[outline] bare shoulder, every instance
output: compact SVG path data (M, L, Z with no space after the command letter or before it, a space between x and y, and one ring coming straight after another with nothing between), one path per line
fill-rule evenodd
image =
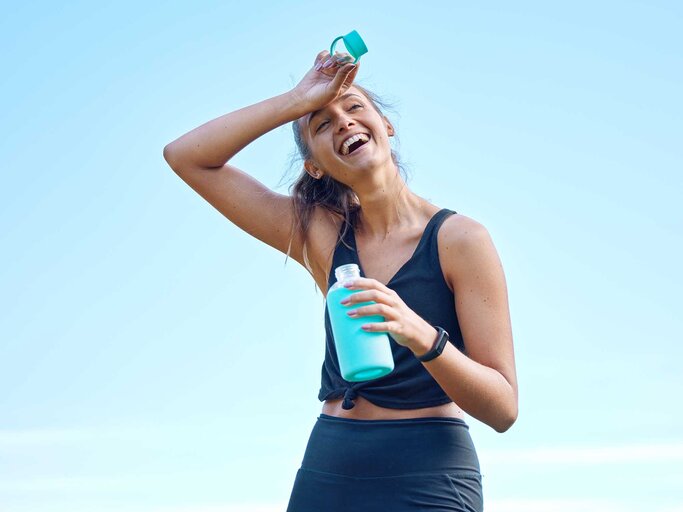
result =
M323 207L315 205L308 228L307 245L308 249L307 256L313 270L313 277L321 291L326 295L327 289L327 282L332 263L332 259L343 220L340 216Z
M453 292L457 284L458 280L463 274L476 267L477 259L497 260L497 255L492 239L488 230L482 223L466 215L460 214L454 214L445 219L438 233L439 258L446 281Z
M452 246L455 244L461 244L470 242L475 238L489 236L487 228L480 222L466 215L460 214L454 214L445 219L439 232L439 243L443 240L445 244Z

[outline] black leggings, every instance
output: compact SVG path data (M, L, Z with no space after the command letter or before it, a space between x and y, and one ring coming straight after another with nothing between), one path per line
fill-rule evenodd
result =
M457 511L464 512L483 512L482 482L478 458L466 422L457 418L430 417L393 420L362 420L343 418L320 414L311 432L301 466L296 476L286 512L401 512L429 510L435 512Z

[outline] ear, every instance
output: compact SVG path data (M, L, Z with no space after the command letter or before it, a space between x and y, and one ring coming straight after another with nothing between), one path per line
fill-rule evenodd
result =
M395 132L394 133L394 128L390 121L388 120L386 116L383 116L385 121L387 130L387 134L389 137L394 136Z
M304 167L307 173L315 179L320 179L323 175L322 171L317 167L313 161L309 159L304 162Z

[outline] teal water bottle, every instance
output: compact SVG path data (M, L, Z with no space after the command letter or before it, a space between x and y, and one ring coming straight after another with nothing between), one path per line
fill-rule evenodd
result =
M366 332L360 327L367 323L385 322L385 318L379 315L363 316L353 318L346 315L349 310L376 303L372 301L352 304L352 307L342 305L341 301L348 296L363 290L350 290L343 286L346 281L360 277L360 270L357 264L346 264L335 268L335 276L337 280L328 292L326 304L329 315L342 377L349 382L356 382L369 380L381 377L390 373L394 368L394 362L389 339L386 332Z

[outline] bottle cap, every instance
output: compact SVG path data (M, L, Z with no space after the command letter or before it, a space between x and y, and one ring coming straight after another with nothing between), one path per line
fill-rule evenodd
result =
M350 55L355 57L354 64L358 61L361 56L368 52L367 47L360 35L356 30L353 30L346 35L335 38L330 49L330 55L334 57L334 49L337 42L342 39Z

